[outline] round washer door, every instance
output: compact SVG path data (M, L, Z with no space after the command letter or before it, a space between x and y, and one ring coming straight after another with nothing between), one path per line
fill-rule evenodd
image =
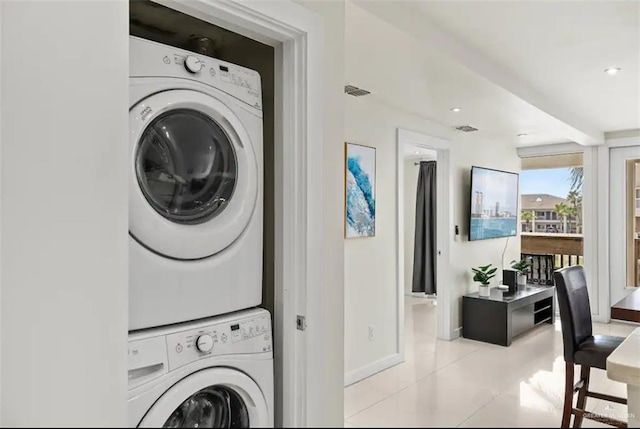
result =
M249 223L255 207L258 189L258 170L255 152L249 136L239 119L226 105L212 96L197 91L180 89L153 94L135 105L130 111L130 139L131 157L129 226L131 235L144 246L161 255L175 259L192 260L205 258L220 252L236 240Z
M153 427L176 428L188 427L201 428L222 428L265 427L269 426L269 420L267 406L261 391L254 381L242 372L228 368L221 367L205 369L194 373L183 379L174 385L158 399L143 418L138 427Z

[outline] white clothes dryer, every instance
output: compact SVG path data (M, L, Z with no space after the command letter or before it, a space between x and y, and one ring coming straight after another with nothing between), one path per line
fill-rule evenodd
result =
M129 337L128 405L129 427L193 427L197 428L274 427L273 391L274 387L272 340L269 312L261 309L254 309L197 322L136 332Z
M225 62L135 37L130 37L130 145L131 163L129 195L130 269L129 330L136 330L193 320L231 312L260 305L262 296L263 168L263 134L261 80L258 72Z

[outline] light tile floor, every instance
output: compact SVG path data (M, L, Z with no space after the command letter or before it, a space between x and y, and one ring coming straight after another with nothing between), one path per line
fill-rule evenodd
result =
M564 361L562 355L562 337L560 324L540 326L514 340L510 347L502 347L461 338L451 342L436 340L436 308L432 299L405 297L405 362L345 388L345 427L560 427L564 385ZM607 379L605 371L592 370L591 390L627 397L625 385ZM588 398L587 409L625 420L626 407ZM618 323L594 324L594 333L625 336L634 329L634 325ZM585 419L583 427L609 427Z

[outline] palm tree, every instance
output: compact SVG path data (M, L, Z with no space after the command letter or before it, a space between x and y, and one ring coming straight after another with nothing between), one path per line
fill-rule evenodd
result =
M534 212L532 211L523 211L521 215L521 219L524 221L526 226L527 232L532 232L530 228L529 229L529 224L534 217Z
M567 220L575 219L576 217L577 212L575 208L572 206L568 206L567 204L565 211L565 233L570 233L569 228L570 224L567 224Z
M570 205L573 210L573 216L575 216L576 222L576 232L579 233L581 232L582 222L581 216L582 214L582 194L578 190L572 189L568 194L566 199Z
M554 206L554 210L557 214L559 218L563 221L563 225L562 232L566 234L566 221L569 214L569 212L570 208L564 203L559 203Z
M581 192L582 190L584 175L584 171L583 167L570 167L570 171L571 191L576 190Z

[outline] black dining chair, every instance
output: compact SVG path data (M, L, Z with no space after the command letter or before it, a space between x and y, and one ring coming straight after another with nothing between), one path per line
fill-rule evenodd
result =
M606 358L621 344L624 338L615 336L601 335L593 335L591 313L587 285L583 266L571 266L557 270L554 274L561 321L564 350L564 359L566 363L565 392L563 413L561 427L566 428L570 427L571 416L575 415L573 428L581 428L583 417L617 427L628 427L625 422L602 415L597 415L585 410L587 397L623 404L627 404L627 399L590 391L589 390L590 369L595 368L606 370ZM580 365L580 380L574 384L574 371L576 365ZM575 408L573 406L573 399L577 392L578 396Z

